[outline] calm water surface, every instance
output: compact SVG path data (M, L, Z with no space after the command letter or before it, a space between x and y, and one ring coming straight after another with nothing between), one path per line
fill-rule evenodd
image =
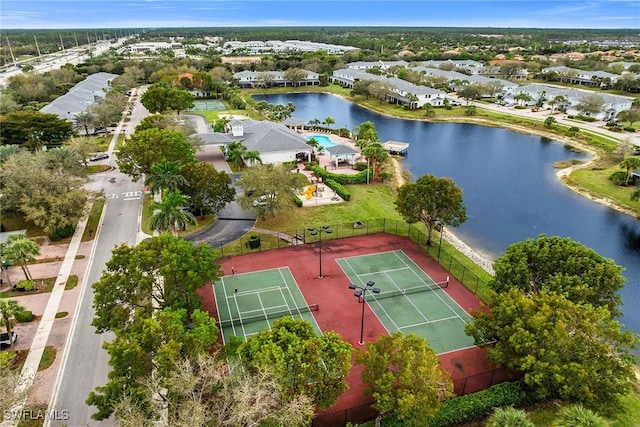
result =
M304 120L323 119L330 115L335 121L334 128L343 127L351 129L365 121L374 122L382 143L388 140L410 142L410 149L403 163L414 179L427 173L439 176L450 176L463 190L469 220L452 231L471 247L491 257L498 257L512 243L535 237L542 233L571 238L588 246L624 267L627 283L621 292L624 305L621 321L640 334L640 221L588 200L568 189L557 179L553 163L560 160L587 159L589 155L573 152L561 143L538 136L524 135L508 130L469 124L429 123L384 117L333 95L304 93L254 96L272 103L294 102L296 109L293 116Z

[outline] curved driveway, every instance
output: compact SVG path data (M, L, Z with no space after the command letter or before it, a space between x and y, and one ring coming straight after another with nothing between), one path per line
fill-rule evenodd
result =
M193 235L184 238L194 243L209 243L213 248L218 248L238 239L250 231L256 221L255 215L242 209L235 201L227 204L224 209L217 214L217 218L212 226ZM219 145L206 145L196 154L196 158L200 161L204 161L213 164L218 171L223 171L229 174L232 180L232 184L238 193L242 190L235 185L240 174L233 174L223 156ZM198 134L213 132L203 117L196 115L186 115L186 117L194 126Z

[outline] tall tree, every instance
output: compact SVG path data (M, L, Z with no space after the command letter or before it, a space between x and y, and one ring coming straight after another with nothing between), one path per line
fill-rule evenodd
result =
M15 144L28 146L35 141L39 141L39 145L54 144L59 144L73 135L73 124L63 119L54 114L48 114L35 111L23 110L13 112L0 116L0 127L2 131L0 134L0 141L4 144Z
M356 358L357 363L364 365L362 379L366 393L372 395L376 402L371 406L378 411L376 426L380 426L381 419L385 414L394 413L407 425L423 425L437 413L441 402L453 394L453 385L448 374L442 367L436 353L428 345L425 339L412 334L405 335L397 331L391 335L382 336L372 343L367 343L366 351L358 351Z
M620 164L620 168L625 169L627 174L626 181L625 179L625 184L628 184L635 169L640 169L640 157L628 157Z
M84 135L87 136L89 135L89 130L93 128L95 120L95 116L90 112L81 112L77 114L74 118L75 126L80 129L84 130Z
M151 401L149 411L141 410L130 396L126 396L115 407L115 416L121 427L138 427L157 420L166 407L168 425L176 427L242 426L275 425L285 427L296 427L309 424L313 416L313 407L310 399L302 393L288 400L283 398L278 380L270 368L266 368L258 372L249 372L241 366L226 365L221 357L202 354L195 360L184 360L177 364L174 370L165 378L151 377L145 383L149 394L162 397Z
M243 195L238 198L238 203L245 209L256 209L260 215L267 213L272 213L281 210L286 206L284 201L291 197L292 191L308 185L308 181L303 177L291 172L289 168L285 165L259 164L246 169L241 177L237 182L238 186L243 189ZM256 197L266 195L266 205L253 206Z
M370 164L371 164L373 172L372 177L372 182L375 182L377 178L380 174L380 170L385 161L389 159L390 155L383 147L380 143L371 143L362 149L362 153Z
M162 379L169 377L184 360L195 361L201 355L216 349L218 330L215 320L206 313L198 309L190 313L186 310L169 306L157 311L153 317L140 317L133 319L126 331L116 330L115 339L103 345L110 357L109 363L112 368L108 375L108 382L103 386L99 386L90 393L86 403L97 407L97 412L91 416L98 421L107 418L113 413L115 404L126 396L130 396L149 418L155 415L149 412L150 402L153 397L143 383L155 376Z
M13 340L11 339L13 331L13 322L16 316L26 309L17 302L16 300L4 299L0 299L0 325L5 327L7 333L9 337L9 348L11 349L13 346Z
M247 368L255 373L267 367L273 370L280 382L281 389L287 399L302 394L308 395L319 408L325 408L334 404L347 387L345 379L351 368L352 347L333 332L325 332L320 337L316 336L312 326L306 321L285 317L274 322L270 329L263 330L249 338L238 350L241 359Z
M355 133L356 145L361 148L363 148L370 144L375 143L379 143L380 141L379 137L375 128L375 124L370 121L366 121L355 127L354 131Z
M120 150L118 154L117 163L121 171L130 176L135 182L144 174L149 174L153 165L162 161L176 162L180 165L195 162L195 150L189 141L183 134L174 131L152 128L134 133L124 146Z
M629 122L629 126L632 127L634 122L640 121L640 107L632 107L631 109L622 111L617 115L618 119L624 122Z
M635 357L629 352L638 344L638 337L630 330L623 332L619 322L612 320L607 308L572 302L559 293L543 291L529 295L519 289L514 289L494 294L487 300L490 311L473 313L473 324L468 324L465 329L478 345L494 342L487 350L487 357L491 362L521 374L525 383L532 389L535 397L541 399L557 398L584 403L589 405L615 402L616 398L628 392L635 377Z
M189 198L178 191L172 191L165 194L160 202L154 202L153 207L154 212L151 218L151 226L153 230L161 232L169 231L177 238L179 230L186 230L187 225L196 225L197 221L191 212L185 211L185 207Z
M115 248L100 279L93 286L95 316L92 323L98 333L121 330L126 331L136 318L151 318L153 313L166 307L185 308L188 315L200 306L201 302L196 290L201 287L218 279L220 271L211 246L203 244L195 246L181 238L176 238L166 233L143 241L133 248L124 244Z
M12 264L20 265L26 280L31 281L33 280L28 267L28 263L33 262L36 256L40 254L40 248L36 242L28 238L23 234L10 234L2 248L2 257Z
M537 239L530 239L510 245L503 256L496 259L494 263L495 276L488 285L499 294L514 288L522 290L526 294L530 295L543 291L555 292L562 295L574 303L591 304L596 307L604 306L614 315L620 315L619 307L621 301L618 291L623 287L625 280L621 268L611 259L606 259L591 249L571 239L541 234Z
M284 78L290 81L293 87L296 87L300 85L300 82L304 81L307 78L308 74L306 70L293 67L295 68L288 68L284 73Z
M25 151L9 156L0 171L0 178L3 184L2 193L2 211L22 212L27 219L48 233L70 226L75 226L82 213L90 192L83 188L84 179L72 176L64 166L55 163L55 156L51 156L46 152L39 152L34 154ZM80 165L76 162L75 168Z
M185 179L185 184L180 188L181 192L189 197L189 202L192 206L192 211L203 217L208 214L215 214L221 210L228 203L234 200L236 192L229 175L223 171L217 171L212 164L205 162L188 163L181 168L181 172Z
M95 138L87 137L75 137L65 141L64 146L65 146L77 153L82 162L85 166L85 168L88 167L88 160L92 154L98 152L100 149L100 145L97 143Z
M179 163L164 160L151 166L149 174L146 177L144 183L148 187L152 193L162 193L163 190L175 191L186 184L186 180L181 174Z
M585 96L580 99L576 105L576 109L582 114L590 116L592 115L595 116L602 112L604 108L605 104L604 98L599 94L594 93Z
M245 146L241 142L237 141L231 141L225 148L225 155L228 161L232 164L238 169L242 168L244 165L244 156L247 150Z
M396 208L403 218L409 223L422 222L427 228L427 245L431 244L432 231L440 222L452 226L457 226L466 221L466 209L463 203L463 195L462 191L451 178L445 177L440 178L427 174L421 177L414 183L407 183L399 188L397 198L395 202Z

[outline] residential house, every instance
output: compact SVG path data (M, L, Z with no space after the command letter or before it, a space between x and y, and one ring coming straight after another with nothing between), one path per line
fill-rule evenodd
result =
M248 71L242 71L234 74L233 76L236 81L238 86L242 88L271 87L290 87L295 85L293 83L285 77L285 72L281 71L266 71L262 72ZM296 86L318 86L320 83L319 74L312 71L305 70L307 74L306 78L296 83Z
M39 112L55 114L62 119L74 122L77 115L88 110L92 105L104 99L106 93L110 88L111 81L119 75L116 74L100 72L88 76L86 79L78 83L67 92L42 108Z
M227 124L229 130L223 133L217 132L198 135L205 145L227 144L234 141L240 142L249 151L258 151L263 164L278 164L296 160L304 156L310 161L313 149L307 143L305 138L282 123L276 123L268 121L257 121L249 120L234 120Z

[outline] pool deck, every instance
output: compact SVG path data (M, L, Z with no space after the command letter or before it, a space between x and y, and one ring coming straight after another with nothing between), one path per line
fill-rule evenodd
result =
M298 195L303 203L303 207L309 207L330 204L342 203L345 201L338 196L335 192L323 184L318 182L318 179L313 172L300 167L299 172L304 174L309 178L310 185L315 184L324 191L318 191L311 198L307 199L305 194ZM335 163L331 160L331 156L327 153L321 153L318 156L320 166L334 173L351 174L359 173L348 164L342 165L336 168ZM358 149L353 140L335 135L316 131L305 131L297 131L301 136L305 137L316 135L323 135L328 137L333 143L338 144L347 145L352 147Z

